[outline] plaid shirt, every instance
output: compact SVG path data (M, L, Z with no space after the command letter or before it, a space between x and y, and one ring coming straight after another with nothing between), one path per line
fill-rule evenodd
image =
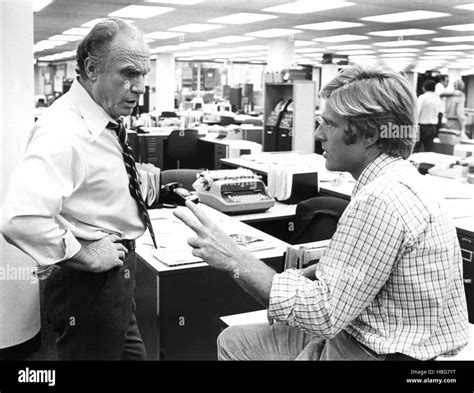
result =
M360 342L380 354L401 353L424 361L442 354L446 356L457 354L468 341L468 326L467 309L462 277L462 258L454 224L443 213L438 202L427 191L423 184L425 180L408 161L382 154L366 167L355 185L351 201L341 217L336 231L318 265L315 282L305 278L297 270L291 269L275 276L272 283L268 313L269 318L296 326L309 333L328 338L334 337L343 329Z

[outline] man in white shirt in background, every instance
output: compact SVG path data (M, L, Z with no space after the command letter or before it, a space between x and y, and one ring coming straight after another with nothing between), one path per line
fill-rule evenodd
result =
M432 80L426 80L423 85L423 91L424 93L419 96L417 101L418 111L419 139L416 144L414 151L417 152L421 151L422 146L424 152L429 152L433 151L433 141L437 134L438 123L440 113L442 116L444 110L442 102L438 95L434 92L435 88L435 82Z
M438 76L438 82L435 86L435 92L440 98L442 102L442 113L439 117L438 122L438 129L444 127L446 123L445 109L446 105L446 97L451 95L453 92L448 89L449 81L449 76L443 74Z
M119 19L109 19L96 25L80 43L77 52L77 77L70 90L45 111L32 130L25 157L14 171L3 208L3 234L6 240L19 248L36 260L39 275L47 276L44 291L44 313L58 335L57 354L60 360L140 360L146 358L145 348L139 332L134 312L135 263L134 240L143 234L146 225L136 199L131 194L129 175L124 162L124 149L114 128L118 127L120 116L129 116L145 91L144 78L150 67L148 46L144 43L142 33L132 26Z
M454 224L445 215L436 199L424 187L423 177L407 159L413 150L416 99L409 83L397 72L358 66L345 69L322 89L321 96L325 99L321 124L315 133L325 152L327 170L348 171L357 180L349 203L339 221L337 229L318 264L301 270L289 269L279 274L252 255L239 248L196 204L186 203L194 217L181 208L174 214L195 231L197 236L188 239L194 255L201 258L212 267L227 272L246 290L268 308L268 318L275 323L234 326L225 329L218 338L218 358L224 360L430 360L442 354L446 356L458 353L468 343L468 318L462 275L462 258Z

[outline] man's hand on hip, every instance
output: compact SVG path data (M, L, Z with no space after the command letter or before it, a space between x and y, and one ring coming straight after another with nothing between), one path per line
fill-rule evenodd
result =
M57 264L61 266L66 266L74 269L98 273L107 271L117 266L122 266L128 251L126 247L120 242L121 238L116 235L110 235L96 241L81 242L82 247L74 257L66 261Z

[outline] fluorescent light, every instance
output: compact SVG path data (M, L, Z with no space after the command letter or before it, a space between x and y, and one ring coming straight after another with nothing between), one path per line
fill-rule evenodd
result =
M379 52L390 53L396 53L413 52L419 52L419 49L415 48L391 48L389 49L379 49Z
M299 48L294 50L295 53L309 53L320 52L324 52L325 50L321 48Z
M33 0L33 5L32 3L33 11L33 12L37 12L40 11L52 2L52 0Z
M56 35L49 37L48 40L55 41L66 41L71 42L79 40L83 38L82 36L76 35Z
M420 56L419 59L426 60L434 60L451 59L455 59L458 57L456 56L450 56L441 54L437 56Z
M80 36L84 37L85 36L90 32L91 28L72 28L62 32L62 34L69 35Z
M130 5L108 14L108 16L115 17L122 17L140 19L144 19L167 13L175 10L175 8L167 7L150 6L138 5Z
M196 33L208 31L218 29L224 27L223 25L201 24L203 23L190 23L192 24L187 24L178 26L168 29L170 31L175 31L191 33Z
M470 50L474 49L474 45L469 45L461 44L459 45L454 45L438 46L434 46L426 48L427 50L442 51L449 51L454 50L452 51L461 50L459 51L466 50Z
M97 24L103 21L107 20L107 18L97 18L90 21L86 22L81 25L83 27L87 27L92 28ZM134 21L132 20L126 19L122 19L126 22L129 23L134 23Z
M352 51L339 52L340 54L353 56L354 55L366 55L375 53L371 50L350 50Z
M274 15L263 14L247 13L237 13L233 14L208 20L207 22L214 23L235 24L239 25L272 19L278 18Z
M323 30L321 31L329 30L347 28L357 27L360 26L364 26L364 24L360 23L349 22L337 21L329 21L331 22L326 22L306 24L294 26L297 28L312 30Z
M217 45L218 44L213 42L199 41L193 41L191 42L183 43L179 45L183 49L188 48L192 48L196 47L197 48L204 47L208 47Z
M144 38L147 38L155 40L161 40L173 38L178 37L184 35L184 33L169 32L155 31L156 32L151 32L144 35Z
M244 34L246 35L265 38L277 37L286 36L297 34L303 32L300 30L291 29L277 28L274 28L270 29L262 30L248 33Z
M294 42L294 46L297 47L307 46L311 45L315 45L316 44L312 41L296 40Z
M205 0L144 0L145 2L156 3L174 4L177 5L192 5L200 3L204 1Z
M303 0L280 5L271 7L263 9L262 11L271 12L281 13L296 14L303 14L322 11L332 9L340 8L355 5L355 3L349 2L339 1L325 2L310 0Z
M180 45L164 45L166 46L162 46L156 47L150 50L151 53L162 53L170 51L174 51L179 50L184 48L180 48Z
M370 32L367 34L376 36L393 37L402 36L419 35L432 34L436 32L432 30L418 29L400 29L398 30L394 30L380 31Z
M382 42L374 43L375 46L392 47L410 46L427 44L426 43L426 41L412 40L396 40L398 41L394 41Z
M472 36L463 36L445 37L433 38L433 41L448 42L469 42L474 41L474 36L470 35Z
M408 57L412 57L416 56L415 54L411 53L406 53L402 54L398 53L384 53L386 54L382 54L379 56L386 58L400 58L400 56L404 57L404 58Z
M470 23L472 24L465 24L455 25L445 26L441 27L441 29L459 31L474 31L474 23Z
M243 51L264 50L264 51L268 50L268 45L246 45L244 46L240 46L235 49L237 49Z
M474 3L470 3L468 4L455 6L454 8L463 9L474 11Z
M330 43L347 42L353 41L364 40L368 39L369 37L361 35L344 34L342 35L333 36L325 37L315 38L312 40L317 41L326 42Z
M369 45L355 44L349 44L347 45L342 45L328 47L331 49L342 50L354 50L370 48L370 46Z
M415 10L417 11L412 11L372 16L360 18L362 20L375 22L388 23L401 22L417 20L428 19L450 16L450 14L446 13L437 12L420 10Z
M450 55L457 56L457 57L465 55L465 53L457 51L445 51L441 54L443 55ZM426 56L439 56L440 54L439 52L424 52L423 55Z
M212 39L208 40L211 42L220 43L232 43L248 41L256 39L253 37L247 37L243 36L229 35L230 36L225 36L217 38Z

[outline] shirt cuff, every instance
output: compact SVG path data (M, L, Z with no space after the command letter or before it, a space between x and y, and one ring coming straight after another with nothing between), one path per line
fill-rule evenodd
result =
M292 326L296 325L296 317L294 307L300 280L305 280L300 270L294 269L288 269L282 273L277 274L273 277L269 301L268 316L269 320L275 320Z

